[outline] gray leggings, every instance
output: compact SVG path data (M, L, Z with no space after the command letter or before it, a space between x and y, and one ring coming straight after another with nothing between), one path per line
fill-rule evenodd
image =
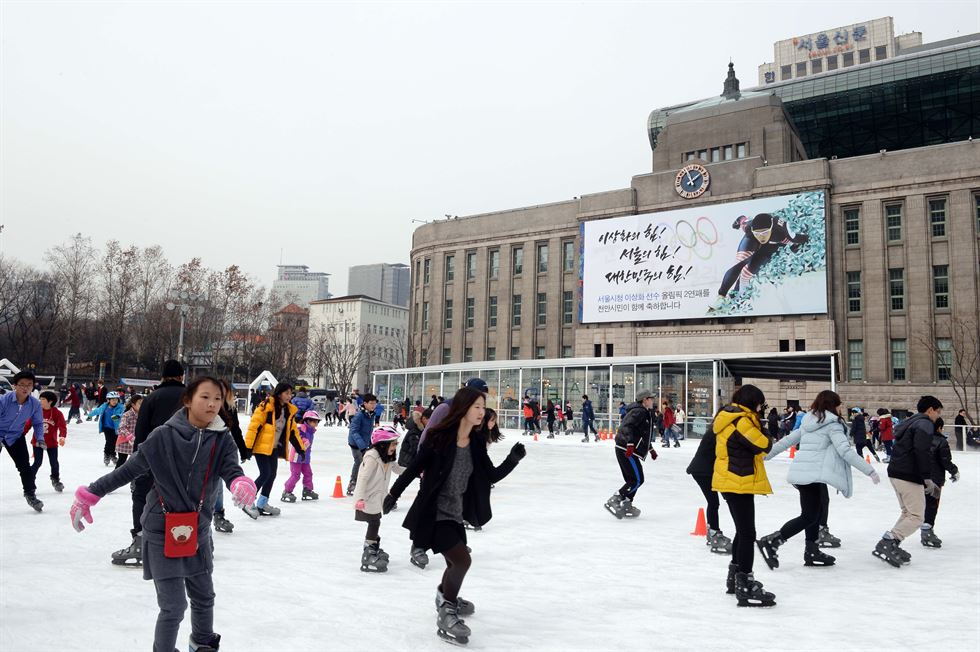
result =
M203 642L208 640L213 632L213 609L215 597L211 573L205 572L200 574L184 578L180 577L154 581L158 604L160 610L155 628L153 652L171 652L175 650L179 627L182 621L187 605L185 594L190 597L192 636L195 640Z

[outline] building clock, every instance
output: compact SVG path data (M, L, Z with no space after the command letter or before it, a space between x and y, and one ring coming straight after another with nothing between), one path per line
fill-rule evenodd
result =
M708 190L710 183L710 177L709 173L705 167L699 164L689 164L680 169L675 178L675 191L682 197L686 199L691 199L699 197Z

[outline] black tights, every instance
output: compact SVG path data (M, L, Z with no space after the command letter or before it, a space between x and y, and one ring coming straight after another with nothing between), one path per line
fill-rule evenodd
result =
M700 488L707 502L706 517L708 527L713 530L719 530L719 507L720 503L718 493L712 490L711 485L712 476L696 475L692 476Z
M738 566L738 572L751 573L753 568L756 533L755 524L754 494L739 494L727 493L721 493L728 505L736 530L732 545L733 562Z
M812 483L810 484L795 485L800 495L800 501L801 511L800 515L786 522L780 529L780 535L783 540L787 540L801 531L806 530L806 542L815 542L818 537L819 525L825 524L829 508L829 497L826 483Z
M440 589L445 600L454 601L458 598L458 594L466 574L471 566L471 557L464 542L460 542L448 550L442 553L446 561L447 566L442 578Z

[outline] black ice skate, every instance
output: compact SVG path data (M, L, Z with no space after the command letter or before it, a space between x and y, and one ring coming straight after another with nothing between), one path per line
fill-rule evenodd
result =
M279 508L266 504L267 505L257 507L259 516L278 516L281 514L281 510Z
M141 553L142 543L142 533L135 535L133 541L129 547L112 552L111 560L113 565L136 567L142 567L142 557Z
M728 572L726 580L726 594L731 595L735 595L736 591L736 587L735 576L738 571L738 567L736 563L730 561L728 568Z
M768 607L775 606L775 598L774 594L764 591L762 583L754 580L753 573L736 573L735 580L735 591L739 607Z
M456 602L458 615L463 616L475 614L475 606L473 603L459 597L458 596ZM441 588L437 587L437 591L435 601L436 609L445 600Z
M709 529L708 535L706 541L706 545L710 546L710 551L719 554L731 554L732 548L732 541L719 530L713 530Z
M302 496L302 500L306 501L307 500L314 500L314 501L319 499L319 495L314 491L310 489L303 489Z
M482 526L472 524L464 520L463 524L465 530L471 530L475 532L482 532Z
M471 630L459 616L457 604L444 600L437 608L437 633L440 638L450 643L460 645L464 645L468 644Z
M36 498L35 494L26 494L25 492L24 496L26 501L31 508L38 512L42 511L44 505L43 502Z
M784 542L779 532L779 530L756 541L759 550L767 565L771 569L775 569L779 567L778 555L777 550Z
M254 520L257 520L259 517L259 510L256 505L252 504L252 505L243 506L242 511L248 516Z
M284 491L281 497L281 501L284 502L295 503L297 500L296 496L292 492Z
M907 551L901 547L900 542L896 541L896 552L901 561L903 565L909 564L911 561L911 554Z
M637 518L640 514L642 511L632 505L632 500L626 497L621 504L621 508L623 512L623 518Z
M111 459L109 455L105 454L104 455L104 464L105 466L109 466L111 462Z
M816 542L805 542L804 560L805 566L834 566L836 558L830 555L823 553Z
M429 563L429 559L424 549L415 547L412 547L410 560L412 564L419 568L424 570Z
M217 652L219 649L220 635L216 634L212 634L210 639L206 642L202 643L196 642L192 636L189 642L189 652Z
M51 475L51 480L53 488L59 493L63 491L64 487L59 478Z
M232 533L235 525L226 519L223 511L220 512L215 512L213 517L214 529L219 532L228 533Z
M606 502L604 506L610 513L618 519L622 519L625 514L623 507L623 502L625 499L618 493L611 496Z
M941 548L942 542L935 534L933 528L925 528L921 530L921 542L923 546L931 548Z
M875 548L872 552L872 555L884 561L897 568L903 564L902 555L900 554L897 540L883 537L877 544Z
M380 555L380 550L377 542L372 542L364 541L360 570L364 572L382 573L387 571L388 562L388 558Z
M820 548L837 548L841 547L841 540L830 533L828 526L820 526L819 529L817 542Z

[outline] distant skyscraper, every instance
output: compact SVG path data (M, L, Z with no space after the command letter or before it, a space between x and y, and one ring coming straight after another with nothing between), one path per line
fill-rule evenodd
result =
M282 306L292 302L303 308L309 308L309 302L331 298L328 288L329 273L317 272L310 272L307 265L278 265L278 277L273 284L272 291L278 295Z
M349 270L348 289L348 295L363 295L375 298L382 302L404 307L408 307L410 290L410 267L405 264L394 264L381 263L375 264L351 266Z

